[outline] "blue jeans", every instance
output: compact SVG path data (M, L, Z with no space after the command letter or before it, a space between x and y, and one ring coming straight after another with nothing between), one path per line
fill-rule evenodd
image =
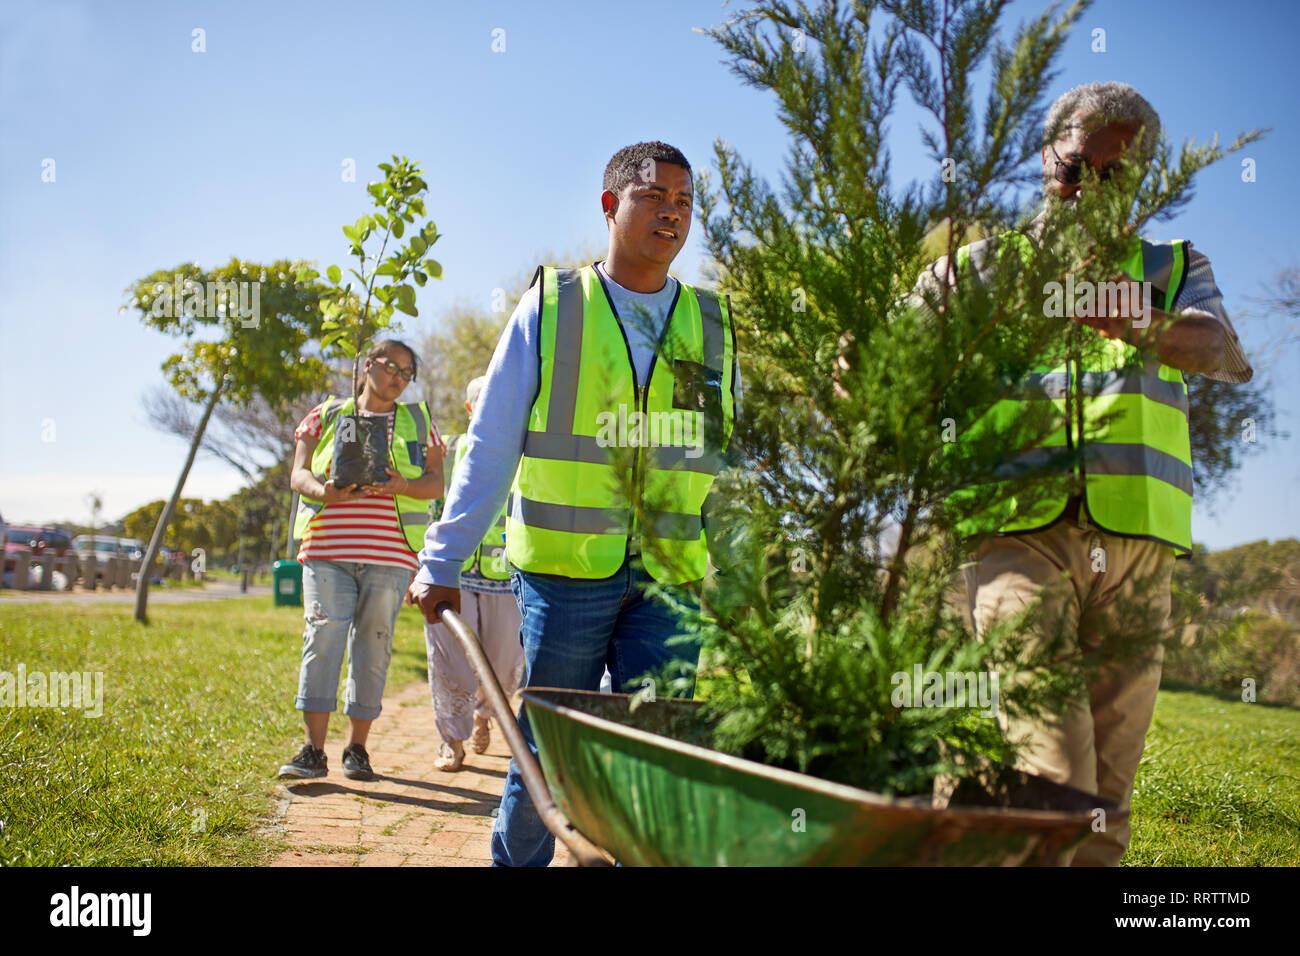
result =
M669 640L684 633L678 617L665 603L647 598L641 589L652 580L635 557L610 578L597 581L551 577L513 570L511 580L522 618L521 635L525 660L525 687L542 686L597 691L606 665L611 673L615 693L637 689L646 672L656 673L675 659L698 664L699 642L666 644ZM547 866L553 857L555 839L540 818L526 789L516 761L511 761L491 842L493 866ZM537 752L523 705L517 717L532 754ZM674 589L682 603L698 607L698 601L688 586Z
M379 716L392 651L394 626L413 572L404 568L374 564L308 559L303 566L304 615L306 620L296 709L311 712L334 712L345 648L349 654L344 714L359 720L373 720Z

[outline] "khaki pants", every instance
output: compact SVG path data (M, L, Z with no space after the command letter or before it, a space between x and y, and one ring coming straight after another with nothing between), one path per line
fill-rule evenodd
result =
M1116 621L1121 604L1141 594L1161 628L1168 628L1173 551L1162 544L1110 535L1065 518L1048 529L1030 534L992 538L980 546L975 564L965 569L968 601L976 633L982 635L991 622L1004 615L1015 614L1041 596L1047 617L1062 613L1067 630L1077 643L1070 650L1094 651ZM1161 642L1136 663L1107 664L1089 680L1086 697L1054 721L1038 723L1000 717L1004 732L1010 738L1029 737L1031 743L1020 764L1022 769L1116 802L1122 808L1128 807L1158 689L1163 651ZM1074 852L1073 865L1117 865L1130 841L1129 823L1106 820L1104 831L1092 833ZM1046 638L1041 634L1031 634L1031 641Z

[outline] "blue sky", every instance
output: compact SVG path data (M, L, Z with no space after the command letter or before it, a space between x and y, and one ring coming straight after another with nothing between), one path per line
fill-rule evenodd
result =
M697 167L712 166L712 142L720 137L774 178L788 143L770 97L740 85L712 41L691 29L720 23L733 8L714 2L511 2L390 4L53 2L0 4L0 509L8 521L88 520L83 496L102 489L108 518L170 493L186 444L145 425L140 395L163 382L160 364L177 344L120 312L123 289L136 277L189 260L213 267L235 255L256 261L288 256L342 264L346 246L339 227L368 211L364 185L391 153L410 155L426 169L429 209L444 237L434 249L446 273L418 294L423 323L457 300L483 303L535 266L539 255L605 244L598 186L607 157L626 143L658 137L678 145ZM1252 301L1282 266L1300 264L1291 166L1300 152L1296 116L1300 3L1245 0L1239 3L1101 0L1086 15L1067 46L1052 93L1101 78L1132 82L1157 108L1174 143L1268 126L1273 132L1245 153L1256 161L1256 182L1242 182L1239 158L1206 170L1188 209L1152 235L1189 238L1212 259L1227 305L1257 370L1271 369L1280 427L1296 438L1262 441L1212 515L1198 505L1193 534L1213 547L1299 535L1300 350L1264 352L1280 323L1265 321ZM930 175L910 106L892 121L895 172L905 177ZM186 487L187 496L225 497L241 482L230 467L201 455ZM699 278L700 234L694 230L676 270L687 282ZM1014 4L1008 26L1039 11L1041 3ZM193 29L205 30L206 53L192 52ZM55 182L41 182L44 159L55 160ZM1106 52L1092 51L1094 29L1105 30ZM356 161L357 182L342 181L347 159ZM491 49L497 28L504 30L505 52Z

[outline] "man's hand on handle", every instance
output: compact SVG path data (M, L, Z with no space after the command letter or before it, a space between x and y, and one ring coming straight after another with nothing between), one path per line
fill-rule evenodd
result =
M439 621L438 607L443 604L449 605L458 615L461 609L460 589L428 584L413 580L407 591L405 601L408 605L419 607L427 622L435 623Z

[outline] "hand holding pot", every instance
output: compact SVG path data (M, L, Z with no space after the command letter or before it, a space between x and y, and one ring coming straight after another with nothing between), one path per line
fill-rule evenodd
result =
M339 487L332 478L323 483L323 502L327 505L356 500L370 494L362 486L354 485Z
M364 493L368 495L393 495L407 493L410 482L397 471L389 466L384 469L389 477L387 481L381 484L372 484L363 486Z

